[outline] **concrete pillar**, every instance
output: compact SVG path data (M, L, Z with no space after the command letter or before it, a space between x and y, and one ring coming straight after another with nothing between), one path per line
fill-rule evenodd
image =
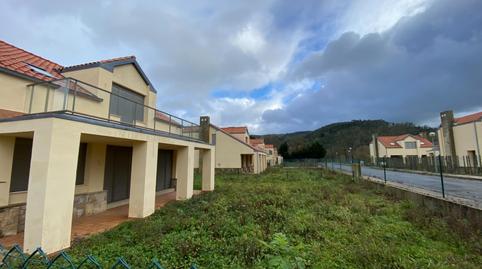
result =
M176 195L176 200L183 200L190 199L193 194L193 185L194 163L194 146L187 146L177 150L176 158L176 174L177 178Z
M143 142L134 144L133 148L132 163L131 182L129 204L129 217L134 218L143 218L152 214L155 210L156 184L157 163L158 153L158 144L152 141Z
M73 206L77 163L80 139L80 133L74 129L53 120L51 124L47 124L36 130L34 134L27 197L24 243L25 252L32 252L38 247L42 247L45 252L50 253L55 252L70 246Z
M202 154L202 191L212 191L214 190L215 178L215 153L214 149L210 150L203 150L199 152Z
M11 180L12 169L14 149L15 141L15 137L0 136L0 192L0 207L8 205L9 201L10 184Z

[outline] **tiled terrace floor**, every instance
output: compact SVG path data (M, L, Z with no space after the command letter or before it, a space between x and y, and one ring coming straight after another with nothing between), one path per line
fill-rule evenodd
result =
M128 215L128 205L124 205L118 207L112 208L100 213L93 215L80 217L80 218L73 220L72 233L71 240L74 241L95 234L109 230L124 222L129 220ZM0 244L7 247L17 244L21 246L23 245L23 233L19 233L19 234L2 238L0 238ZM156 196L156 210L162 207L167 203L176 199L176 193L174 191ZM195 190L195 194L199 194L199 192Z

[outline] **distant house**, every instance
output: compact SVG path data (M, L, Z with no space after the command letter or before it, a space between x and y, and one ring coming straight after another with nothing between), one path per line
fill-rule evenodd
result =
M438 135L441 155L449 157L456 161L458 161L460 166L476 166L480 165L481 155L482 123L482 112L475 113L456 118L454 118L453 111L445 111L440 113L441 124L438 130Z
M388 158L397 158L404 160L407 158L414 157L423 158L428 156L432 153L433 145L429 140L419 135L403 134L404 135L392 136L375 136L374 134L372 141L369 146L371 159L375 162L381 158L387 157Z
M201 122L201 128L205 130L206 134L205 136L209 139L209 143L214 145L216 150L215 157L215 168L218 170L236 170L245 173L253 173L257 174L263 172L267 167L267 154L264 149L256 146L250 143L251 141L248 128L244 126L238 127L226 127L222 128L210 123L209 117L202 117ZM196 166L199 167L199 165L196 161Z

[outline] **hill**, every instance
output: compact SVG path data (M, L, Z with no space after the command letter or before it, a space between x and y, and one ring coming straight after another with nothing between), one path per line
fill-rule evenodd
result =
M398 135L408 133L413 134L428 133L435 130L427 126L417 126L412 123L393 123L382 120L354 120L349 122L342 122L330 124L313 131L309 131L283 134L274 134L264 135L265 142L278 146L285 142L288 144L290 152L298 150L302 148L309 143L317 142L321 143L326 150L328 157L335 157L337 154L341 156L346 156L347 149L351 146L354 150L354 157L358 159L369 159L369 150L368 146L372 138L372 134L385 135Z

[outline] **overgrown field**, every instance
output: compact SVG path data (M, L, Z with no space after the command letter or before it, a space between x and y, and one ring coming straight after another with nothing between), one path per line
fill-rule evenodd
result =
M368 184L361 182L352 182L350 177L326 173L322 175L320 170L276 169L259 176L235 175L217 175L216 192L207 193L184 202L172 202L149 218L125 223L115 229L76 243L69 252L72 256L77 257L93 254L102 261L112 261L121 255L135 268L144 268L151 258L157 257L166 268L187 268L193 263L202 268L479 268L482 263L481 240L480 231L474 231L466 222L448 216L443 218L405 201L396 200L383 192L372 190Z

